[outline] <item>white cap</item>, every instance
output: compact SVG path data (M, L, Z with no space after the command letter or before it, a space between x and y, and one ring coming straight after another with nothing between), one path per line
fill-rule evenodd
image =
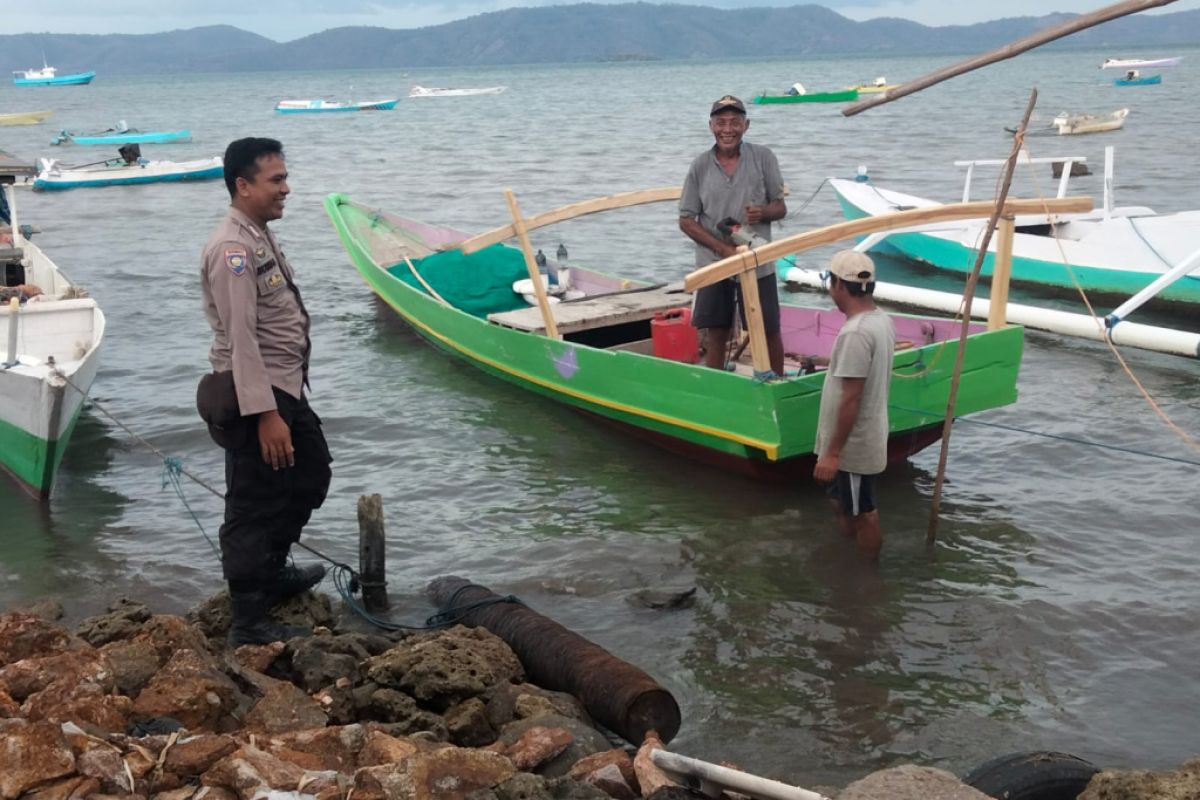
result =
M831 260L829 270L833 274L845 281L858 283L863 285L875 281L875 266L872 260L865 254L851 249L836 252Z

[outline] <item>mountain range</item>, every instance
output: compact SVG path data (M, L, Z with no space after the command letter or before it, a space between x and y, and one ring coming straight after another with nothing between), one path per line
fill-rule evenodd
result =
M503 10L421 29L338 27L292 41L280 42L230 26L214 26L141 35L35 34L0 35L0 49L11 70L41 65L43 54L63 73L91 68L102 74L134 73L227 72L367 68L461 66L629 60L705 60L746 57L801 57L967 53L987 50L1076 16L1069 14L1009 18L970 25L932 27L893 17L856 22L818 5L729 10L698 6L637 3L610 5L584 4ZM1146 46L1194 46L1200 39L1199 10L1152 15L1138 14L1114 20L1054 43L1051 47L1119 49Z

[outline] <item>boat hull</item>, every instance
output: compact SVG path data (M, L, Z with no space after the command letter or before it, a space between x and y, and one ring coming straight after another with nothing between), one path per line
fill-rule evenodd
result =
M105 327L104 315L91 297L29 302L18 310L18 364L0 371L0 466L32 494L42 499L49 495L82 406L98 369ZM26 241L21 244L29 261L28 280L46 289L48 295L66 295L70 285L38 247ZM0 308L0 341L6 341L12 312L10 308Z
M375 293L431 344L497 378L635 432L647 440L706 461L736 468L740 472L761 475L771 473L810 475L823 373L770 382L626 350L595 348L578 341L559 340L500 326L442 304L394 276L374 260L368 241L373 226L385 225L380 216L340 195L329 195L324 204L354 265ZM942 424L957 341L948 341L897 353L889 419L895 459L907 457L932 441L924 432ZM1010 328L971 335L964 355L971 377L959 390L958 410L965 414L1014 402L1023 330ZM835 336L836 328L825 322L825 332Z
M1200 245L1200 212L1184 212L1153 220L1120 217L1105 223L1112 231L1102 231L1091 241L1080 241L1018 232L1014 235L1011 280L1020 284L1074 291L1078 285L1088 292L1126 298L1146 287L1168 268L1147 244L1147 236L1138 226L1156 225L1155 231L1173 223L1180 230L1192 230L1191 242L1175 241L1175 261ZM972 223L934 232L895 233L882 240L886 247L875 247L946 271L967 274L974 268L980 223ZM891 209L867 205L872 196L912 206L913 197L883 190L854 190L867 185L839 179L830 179L846 219L856 219ZM1168 302L1200 303L1200 276L1185 276L1163 290L1157 297ZM981 275L991 277L997 244L994 238L985 257Z
M180 130L165 132L138 132L116 133L109 135L75 135L65 132L51 141L52 145L71 143L82 145L106 145L132 143L152 144L188 142L192 139L190 130Z
M393 110L399 102L398 98L386 100L355 103L331 103L324 101L284 101L276 106L275 111L284 114L313 113L335 113L365 111Z
M1162 76L1157 75L1131 79L1117 78L1112 83L1117 86L1135 86L1154 85L1161 84L1162 80Z
M34 180L33 189L41 191L53 191L83 188L136 185L163 182L181 182L209 180L223 178L223 167L220 157L192 164L183 163L149 162L148 164L92 170L77 170L41 171Z
M85 85L91 82L96 73L92 71L59 76L29 78L21 76L14 76L13 81L16 86L59 85Z
M52 114L52 111L34 111L32 112L22 112L6 113L0 114L0 126L32 125L38 124Z
M811 103L842 102L854 101L858 98L859 90L855 89L841 91L818 93L811 93L800 95L775 95L761 94L754 97L752 102L756 104L788 104Z

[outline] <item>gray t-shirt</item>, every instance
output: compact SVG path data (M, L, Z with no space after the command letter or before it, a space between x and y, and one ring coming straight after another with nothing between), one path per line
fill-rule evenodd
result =
M719 239L723 239L716 224L728 216L745 224L745 207L749 205L764 205L784 197L784 182L775 154L767 147L743 141L734 175L728 176L717 161L715 145L694 159L684 180L678 215L696 220L707 230ZM695 247L695 267L701 267L720 259L715 252L697 243ZM749 227L764 240L771 240L771 223L760 223ZM756 271L757 278L774 273L774 261L760 264Z
M815 450L819 458L824 454L835 431L844 378L865 378L858 416L840 455L840 470L860 474L875 474L883 471L886 465L888 426L887 403L895 343L893 322L879 309L857 314L846 321L840 330L834 344L821 398Z

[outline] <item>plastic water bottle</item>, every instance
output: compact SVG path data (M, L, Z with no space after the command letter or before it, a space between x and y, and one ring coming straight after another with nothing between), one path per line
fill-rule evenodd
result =
M547 259L541 249L538 250L535 256L535 263L539 269L544 270L547 268Z
M857 173L855 177L855 181L860 183L869 181L867 166L864 164L860 164L857 169Z
M564 245L560 243L556 251L556 257L559 267L558 272L556 277L558 285L565 290L569 286L570 280L570 276L568 264L568 252Z

